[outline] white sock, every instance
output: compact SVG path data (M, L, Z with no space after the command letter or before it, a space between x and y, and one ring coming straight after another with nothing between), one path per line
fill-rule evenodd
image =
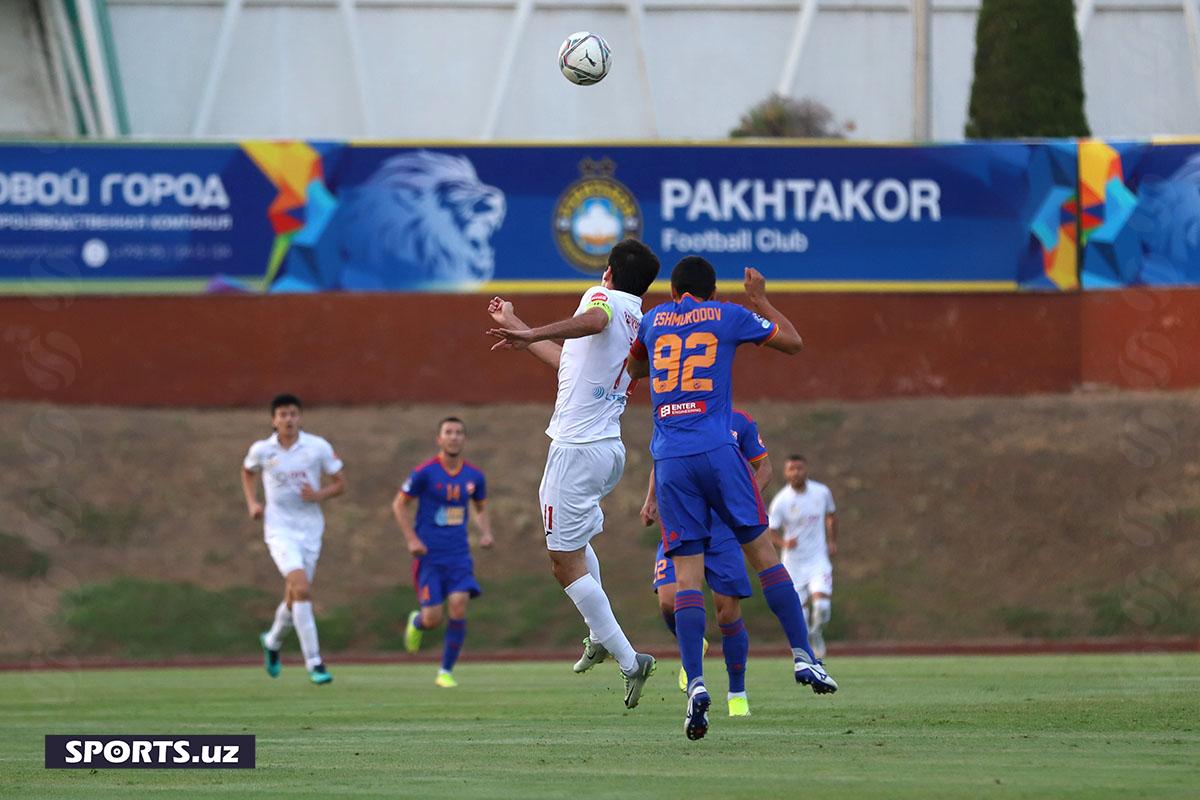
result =
M748 699L747 693L744 691L739 692L731 692L727 693L727 699L739 698Z
M584 553L586 565L590 575L602 589L602 585L599 560L594 550L590 544L586 544ZM589 638L594 642L599 642L600 638L594 630L589 629Z
M813 601L812 622L811 631L815 632L819 632L822 626L830 620L831 616L831 600L827 599L819 599Z
M313 608L311 601L295 601L292 606L292 617L305 660L306 668L311 669L321 664L322 660L319 651L319 646L317 630Z
M636 668L636 652L623 632L612 611L610 603L598 582L589 574L581 577L564 589L578 608L596 639L601 642L616 659L623 672L630 673Z
M273 624L266 636L266 645L271 650L281 650L283 639L293 628L292 614L285 601L280 603L276 610Z

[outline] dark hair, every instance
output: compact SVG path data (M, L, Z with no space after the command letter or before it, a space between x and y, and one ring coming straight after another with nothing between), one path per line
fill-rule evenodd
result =
M608 266L612 269L612 281L615 289L641 297L646 293L658 275L660 268L659 259L647 245L635 239L625 239L612 248L607 259Z
M786 460L787 462L794 461L799 461L807 463L806 457L802 454L795 454L795 453L788 456Z
M463 425L465 431L465 424L462 419L455 416L447 416L439 421L437 428L438 434L440 434L444 425L448 423L455 423Z
M276 395L272 400L270 406L272 417L278 408L288 406L296 406L299 410L303 407L300 399L295 395L287 393Z
M716 292L716 275L715 270L709 262L700 256L686 256L675 265L671 277L671 286L675 293L680 296L686 293L703 300L710 300Z

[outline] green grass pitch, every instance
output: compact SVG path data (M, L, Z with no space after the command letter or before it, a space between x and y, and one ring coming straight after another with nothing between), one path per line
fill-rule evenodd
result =
M723 665L711 657L706 664L715 698L708 738L688 743L682 732L683 697L675 687L675 662L662 661L638 710L624 710L617 673L609 662L584 677L571 674L570 663L461 663L458 690L435 688L435 665L331 666L336 681L329 687L309 686L303 669L289 663L278 680L249 668L0 673L0 797L123 798L138 796L220 797L621 798L1099 798L1195 798L1200 781L1200 655L1073 656L831 659L830 668L843 687L836 695L819 697L793 683L787 659L752 656L749 677L752 718L726 717ZM252 771L162 770L44 770L42 736L47 733L211 734L252 732L257 738L258 768Z

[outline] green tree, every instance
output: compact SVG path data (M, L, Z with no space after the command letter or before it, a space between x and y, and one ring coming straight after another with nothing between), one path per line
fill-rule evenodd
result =
M974 78L965 133L968 138L1081 137L1090 135L1085 113L1079 37L1074 23L1074 0L983 0L977 21Z
M729 133L732 138L753 137L821 138L841 139L854 127L852 123L837 124L832 113L826 106L812 99L796 99L778 94L773 94L748 110L742 117L737 128Z

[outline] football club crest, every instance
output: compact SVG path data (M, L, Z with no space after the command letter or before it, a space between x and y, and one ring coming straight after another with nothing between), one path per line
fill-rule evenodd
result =
M581 177L567 188L556 203L553 220L554 239L560 253L575 269L596 276L604 271L610 249L624 238L639 238L643 228L642 214L633 193L615 178L615 164L608 158L598 160L584 159L580 164Z

